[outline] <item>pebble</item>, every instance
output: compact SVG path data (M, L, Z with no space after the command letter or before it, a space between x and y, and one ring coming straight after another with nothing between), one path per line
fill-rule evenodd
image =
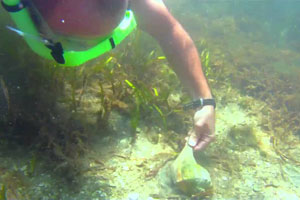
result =
M132 193L128 195L128 200L138 200L139 198L139 194L137 193Z

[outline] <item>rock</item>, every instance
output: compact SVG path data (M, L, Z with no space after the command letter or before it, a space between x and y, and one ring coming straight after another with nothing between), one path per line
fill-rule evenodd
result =
M197 163L194 157L192 148L190 146L186 145L182 151L176 159L172 165L172 174L171 174L173 182L177 187L180 191L189 196L196 195L198 195L204 192L212 187L211 179L209 174L207 170L203 167Z
M181 102L181 94L177 93L175 94L170 94L167 99L168 105L172 108L173 108L180 104Z
M132 193L128 195L128 200L138 200L139 198L139 194L137 193Z
M264 200L276 200L300 200L298 196L292 191L287 190L289 189L277 188L267 188L267 189L263 191L264 196Z
M287 176L290 181L291 182L292 182L294 186L299 188L300 186L300 167L289 164L287 164L283 166L283 170Z

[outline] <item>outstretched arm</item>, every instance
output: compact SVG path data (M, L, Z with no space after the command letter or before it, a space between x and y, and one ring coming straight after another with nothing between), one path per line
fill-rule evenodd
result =
M132 7L136 15L139 27L154 37L159 43L171 65L183 83L190 91L193 98L197 98L201 97L206 98L211 98L211 93L206 80L202 71L201 65L197 50L193 42L190 37L182 27L169 12L161 0L132 0Z
M169 12L161 0L131 0L132 6L138 22L139 27L154 37L159 43L172 67L186 88L188 88L194 99L201 98L211 98L212 95L202 70L200 59L196 47L188 34L177 21ZM196 150L205 148L214 138L214 131L215 121L214 108L211 106L206 106L195 113L194 120L194 129L190 132L189 143Z

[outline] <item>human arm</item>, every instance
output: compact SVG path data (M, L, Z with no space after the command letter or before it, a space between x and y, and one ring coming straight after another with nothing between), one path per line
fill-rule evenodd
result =
M169 12L163 3L159 0L131 0L133 10L136 16L140 28L154 37L159 43L172 67L186 88L188 88L191 94L194 99L201 98L211 98L212 95L202 70L200 59L196 48L191 38L183 28ZM196 111L194 118L194 129L188 134L190 135L188 143L195 148L193 150L200 150L206 147L214 138L215 115L213 106L205 106L200 110Z

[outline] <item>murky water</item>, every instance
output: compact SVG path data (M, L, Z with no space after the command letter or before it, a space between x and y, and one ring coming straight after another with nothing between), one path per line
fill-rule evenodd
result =
M207 170L210 176L212 187L208 190L198 194L190 195L185 194L183 189L175 187L168 178L174 160L184 146L184 138L192 126L193 113L181 110L179 105L190 100L179 81L171 70L158 44L146 34L136 31L115 50L78 68L63 68L32 53L22 39L5 28L7 25L15 27L6 12L1 7L0 18L0 68L2 96L0 108L5 110L0 122L0 199L185 199L299 199L300 175L300 24L300 0L243 0L212 0L166 0L165 5L190 35L195 43L202 60L202 65L212 91L217 101L216 118L216 140L203 152L195 156L199 164Z

